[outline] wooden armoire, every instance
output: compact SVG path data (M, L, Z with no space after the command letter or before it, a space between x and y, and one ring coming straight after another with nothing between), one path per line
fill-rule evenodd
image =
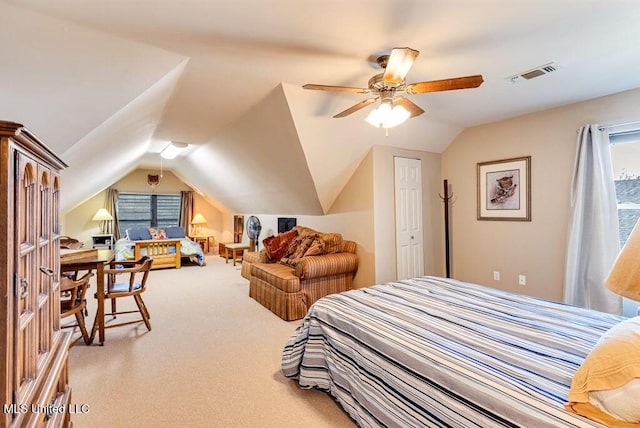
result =
M67 359L71 333L60 330L59 253L59 216L58 212L60 184L59 173L67 165L22 125L12 122L0 121L0 355L0 378L3 386L0 392L0 427L45 426L66 426L70 425L71 391L68 385Z

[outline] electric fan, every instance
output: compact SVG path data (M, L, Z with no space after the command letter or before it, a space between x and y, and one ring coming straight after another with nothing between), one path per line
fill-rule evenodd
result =
M247 234L250 240L251 251L257 251L259 246L259 237L261 230L261 225L259 219L255 216L250 216L247 221Z

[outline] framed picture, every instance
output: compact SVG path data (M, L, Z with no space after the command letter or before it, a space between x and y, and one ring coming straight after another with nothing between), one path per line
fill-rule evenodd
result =
M479 163L477 165L477 196L478 200L477 215L478 220L527 221L531 221L530 165L531 157L523 157Z

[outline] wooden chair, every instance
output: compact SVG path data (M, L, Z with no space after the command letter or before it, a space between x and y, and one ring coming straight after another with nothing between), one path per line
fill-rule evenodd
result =
M68 236L60 236L60 240L59 241L61 250L62 249L76 249L81 248L85 245L83 243L76 239Z
M86 329L85 322L86 300L85 295L89 286L89 279L93 276L93 272L89 272L75 281L67 277L61 277L60 282L60 296L61 318L65 318L74 315L77 323L72 325L65 325L61 328L66 328L79 327L85 344L90 345L91 339Z
M142 299L141 295L146 289L146 284L153 261L152 257L145 256L136 261L112 261L109 269L105 269L104 272L107 277L107 288L104 292L105 300L111 300L111 312L105 313L105 316L110 316L114 318L118 315L139 312L142 319L107 325L104 328L109 328L143 322L151 332L150 315ZM118 312L116 309L116 301L118 298L129 297L133 297L139 310L131 310ZM128 275L128 280L118 281L118 275ZM97 317L94 321L93 330L97 330Z

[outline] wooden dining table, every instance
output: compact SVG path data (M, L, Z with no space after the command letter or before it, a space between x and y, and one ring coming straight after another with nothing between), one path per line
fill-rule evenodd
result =
M97 291L96 295L97 299L97 305L96 320L92 329L89 342L90 345L95 338L96 330L98 333L98 340L100 345L104 345L105 339L104 284L104 267L114 260L114 251L109 249L101 249L87 253L87 255L79 254L66 260L62 256L60 264L61 272L96 270L96 279Z

